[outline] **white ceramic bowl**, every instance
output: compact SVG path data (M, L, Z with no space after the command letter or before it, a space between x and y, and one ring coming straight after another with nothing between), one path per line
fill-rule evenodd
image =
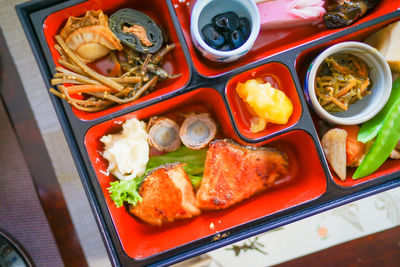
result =
M307 99L319 116L330 122L341 125L352 125L362 123L370 119L374 116L381 110L388 100L391 92L392 82L391 72L388 64L384 57L374 48L364 43L351 41L352 42L343 42L332 46L324 51L313 61L308 70L305 81L305 91ZM347 111L339 112L328 112L320 105L315 92L315 80L317 72L320 66L327 57L336 53L347 53L355 55L364 61L369 67L370 71L369 75L373 83L371 90L371 94L365 96L360 100L355 103L350 105Z
M237 60L248 52L253 45L260 31L260 16L254 0L197 0L191 12L190 27L192 41L197 49L201 52L203 56L210 60L220 62L231 62ZM245 17L250 21L251 27L251 31L249 36L245 43L236 49L228 51L221 51L211 48L203 39L200 32L203 26L211 22L211 20L215 15L227 12L229 11L233 11L240 17Z

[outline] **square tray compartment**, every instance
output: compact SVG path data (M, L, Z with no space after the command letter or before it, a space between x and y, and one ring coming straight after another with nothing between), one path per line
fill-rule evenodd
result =
M119 9L126 8L132 8L142 12L153 18L156 23L161 26L162 30L169 38L168 43L172 43L176 44L176 48L167 54L162 67L172 74L182 74L180 77L160 82L156 85L155 90L151 93L142 97L135 101L121 105L116 105L99 112L91 113L81 111L71 107L74 113L79 119L86 120L92 120L135 105L153 99L158 98L184 87L189 80L190 76L190 71L186 59L176 32L174 26L173 21L169 13L166 2L153 0L149 1L142 1L136 0L130 1L126 0L106 1L89 0L60 10L49 15L43 22L43 32L55 65L61 66L57 61L61 57L54 47L55 41L54 36L58 34L70 16L83 16L87 10L103 10L105 14L109 16ZM90 66L104 75L107 75L106 68L113 68L111 63L101 59L90 64Z
M302 111L300 100L291 74L288 68L280 62L271 62L238 74L229 80L226 87L226 96L237 127L241 135L249 139L258 140L266 137L274 133L281 131L290 127L299 121ZM255 79L257 78L263 79L265 82L269 82L273 87L283 91L292 102L293 106L293 112L288 122L281 125L272 123L268 123L265 129L257 133L252 133L250 130L250 123L252 116L247 109L243 100L239 96L236 91L236 87L239 82L243 83L250 79Z
M314 144L311 137L305 131L294 131L270 140L264 144L287 153L290 167L289 174L277 186L259 194L232 207L219 211L204 212L196 218L175 222L171 225L167 225L160 228L141 223L130 215L124 208L116 208L108 193L109 183L115 179L111 176L107 176L107 161L102 158L103 144L98 140L104 135L121 130L121 122L133 117L144 120L154 116L177 112L207 112L217 119L222 138L228 137L240 142L239 138L234 135L231 125L223 122L230 121L222 99L214 89L202 88L147 107L132 113L96 125L89 129L85 137L85 145L95 173L103 192L106 203L123 247L128 256L138 260L201 239L212 236L220 232L229 233L235 231L235 226L245 224L257 219L264 218L270 214L290 208L317 198L326 191L326 179ZM210 228L211 224L215 224L215 228Z
M399 20L398 17L374 25L363 29L359 31L351 33L350 34L306 50L299 55L296 67L301 83L304 84L307 67L303 66L309 66L317 55L327 48L335 44L345 41L363 41L367 37L378 30L389 24ZM375 172L363 178L357 179L352 179L352 176L356 168L347 168L347 177L345 181L340 180L338 176L329 168L330 175L336 184L343 187L353 187L381 177L400 172L400 160L395 160L389 159ZM316 127L318 128L318 121L320 118L314 114L314 122Z

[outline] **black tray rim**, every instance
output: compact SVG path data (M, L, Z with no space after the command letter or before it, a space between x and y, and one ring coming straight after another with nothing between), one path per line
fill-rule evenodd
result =
M144 104L127 110L123 110L92 121L81 121L73 118L68 110L69 106L52 97L52 101L78 170L82 182L97 223L113 265L133 265L137 266L148 265L166 266L264 232L350 202L384 191L400 186L397 172L392 174L359 184L354 188L343 188L335 183L327 170L327 164L319 145L319 139L317 135L305 102L298 76L293 74L294 65L290 64L289 68L293 77L299 95L303 110L300 122L282 132L267 137L261 141L269 139L289 131L298 130L304 130L311 136L316 147L324 169L328 188L335 188L335 192L326 192L316 200L307 201L307 205L301 204L286 210L275 213L249 223L244 227L238 226L234 235L229 230L224 232L229 233L227 238L212 242L211 238L203 238L206 243L193 242L143 259L137 260L128 257L119 244L118 235L110 228L110 219L104 211L104 204L99 201L98 189L89 178L93 175L87 153L82 145L82 141L86 132L89 128L102 122L141 109ZM302 51L317 45L325 43L332 39L342 37L351 32L356 31L399 16L399 10L363 23L314 41L262 60L256 61L229 72L217 77L204 77L194 72L192 79L197 82L197 86L190 86L174 94L165 96L157 101L165 100L201 87L216 87L210 85L210 78L213 84L229 79L239 73L273 61L283 62L279 58L282 54L289 62L295 60ZM34 32L34 27L30 15L33 13L49 7L55 6L59 9L83 2L86 0L75 0L64 2L60 0L53 1L45 0L35 0L29 3L18 5L16 9L47 86L49 87L48 78L52 74L44 58L44 53ZM170 13L185 53L185 44L183 34L178 29L179 21ZM166 0L172 14L172 4L171 0ZM221 85L216 90L221 93L226 87ZM301 121L309 121L311 125L303 125ZM250 141L236 132L245 141ZM145 104L150 106L156 102ZM188 65L191 60L189 55Z

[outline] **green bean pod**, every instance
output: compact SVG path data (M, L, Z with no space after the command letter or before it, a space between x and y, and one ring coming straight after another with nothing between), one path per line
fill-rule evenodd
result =
M356 170L353 176L353 179L356 179L364 177L374 172L383 164L395 147L397 143L400 138L400 97L394 103L392 107L388 113L379 132L377 137L374 143L359 167Z
M364 123L361 127L357 138L359 142L365 143L371 140L376 137L384 122L387 115L393 106L396 100L400 98L400 77L393 82L392 90L390 97L388 101L382 110L375 116L371 119Z
M110 16L109 21L109 27L110 29L122 43L141 53L154 53L160 49L162 45L163 41L162 31L156 23L149 17L145 14L139 11L127 8L116 11ZM143 44L139 37L134 34L127 32L123 30L124 26L131 27L136 25L143 27L148 40L152 43L149 47Z

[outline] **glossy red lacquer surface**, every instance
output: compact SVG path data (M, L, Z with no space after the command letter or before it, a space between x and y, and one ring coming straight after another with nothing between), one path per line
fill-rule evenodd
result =
M288 68L281 63L273 62L258 67L239 74L231 79L228 83L226 89L226 93L232 113L233 113L234 119L239 130L242 135L250 139L257 139L292 126L294 124L300 119L302 110L300 100L291 74ZM286 124L280 124L268 123L266 129L257 133L252 133L250 130L250 124L252 116L249 112L245 105L245 103L239 96L236 91L236 87L239 82L243 83L250 79L256 79L258 78L262 79L266 82L269 82L272 86L284 92L291 101L293 105L293 113Z
M195 48L190 36L190 12L196 0L179 1L181 0L172 0L177 15L179 20L195 66L199 73L206 76L215 76L247 64L282 52L298 46L342 30L344 29L329 30L322 24L319 26L306 26L274 30L265 30L261 29L260 33L252 49L244 56L239 60L229 64L214 63L204 58ZM396 10L400 7L400 2L391 0L382 0L374 9L361 19L349 27L360 24L367 21L381 16Z
M63 9L48 16L44 22L43 27L44 34L55 63L59 67L58 60L60 56L54 47L55 41L54 36L58 34L70 16L82 16L87 11L92 9L97 10L101 9L109 16L116 11L123 8L130 8L138 10L146 14L154 20L162 29L168 37L167 43L176 43L176 48L167 55L162 66L167 71L172 74L183 74L178 78L160 82L156 86L155 91L133 102L121 105L116 105L100 112L90 113L77 110L72 108L74 113L79 119L86 120L92 120L125 108L171 92L180 89L188 82L190 74L188 66L180 43L175 30L165 1L149 0L145 1L135 0L116 0L112 1L100 0L89 0L89 1ZM101 59L93 64L96 70L103 70L102 74L106 75L105 70L113 65L107 64L107 60Z
M350 34L341 38L336 39L328 43L310 49L305 51L301 54L296 62L296 68L299 75L300 80L304 85L304 81L308 67L315 58L325 49L337 43L345 41L362 41L370 35L383 27L398 20L397 18L378 24ZM388 159L379 169L370 175L356 180L352 179L352 176L356 169L348 167L347 170L347 176L345 181L340 180L334 171L330 167L330 172L333 179L338 185L345 187L352 187L374 179L378 179L383 176L395 173L396 172L400 172L400 160L396 160ZM314 123L318 129L318 122L320 119L314 112Z
M336 183L341 186L346 187L352 187L374 179L378 179L383 176L395 173L400 171L400 160L396 160L388 159L379 169L370 175L367 176L363 178L357 179L352 179L353 173L355 172L356 168L347 168L347 176L345 181L340 180L340 179L330 168L330 172L335 182Z
M170 225L158 228L144 224L133 217L123 208L116 208L109 196L107 188L114 177L105 175L108 164L101 156L103 146L99 139L104 135L121 131L121 122L133 117L145 120L152 116L169 113L176 111L209 111L219 124L219 136L231 138L238 141L231 126L228 114L219 93L213 89L202 88L162 102L112 120L104 122L89 129L85 137L85 143L86 149L99 183L102 189L106 203L122 245L127 255L138 260L178 246L230 229L242 224L314 199L323 194L326 189L326 179L312 139L306 132L300 131L291 132L263 143L287 153L289 160L290 171L288 176L282 179L281 183L275 187L226 210L214 212L204 212L196 218L176 222ZM216 228L209 228L212 222Z

